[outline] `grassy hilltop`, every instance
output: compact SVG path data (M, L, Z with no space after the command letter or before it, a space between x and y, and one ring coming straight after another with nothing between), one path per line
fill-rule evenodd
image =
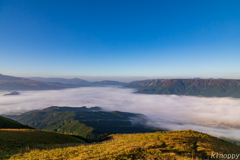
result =
M212 136L194 131L190 130L184 131L177 131L161 132L149 133L127 134L117 134L108 136L105 141L99 143L95 143L86 145L84 144L80 144L76 146L61 147L49 149L35 148L37 149L30 149L24 153L22 152L12 155L10 159L65 159L86 160L90 159L101 160L108 160L130 159L128 160L140 159L144 160L146 159L150 159L154 160L161 159L206 159L210 158L211 153L226 154L239 154L240 146L235 145Z
M124 134L113 134L106 137L97 143L87 143L87 140L81 137L73 135L68 135L54 132L44 131L33 129L0 129L0 159L14 159L12 160L21 159L27 160L42 159L63 159L87 160L92 159L99 160L140 159L144 160L147 159L155 159L153 160L162 159L206 159L210 158L211 153L226 154L239 154L240 147L231 143L206 134L190 130L182 131L172 131L164 132L146 133ZM11 126L17 122L10 120L6 118L2 118ZM71 108L74 110L78 110L79 108ZM61 108L64 110L68 110L68 108ZM86 108L82 107L80 109L88 109ZM21 125L25 127L27 126Z

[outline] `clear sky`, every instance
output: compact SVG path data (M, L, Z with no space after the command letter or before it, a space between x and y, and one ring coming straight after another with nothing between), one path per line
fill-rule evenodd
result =
M207 78L240 78L240 0L234 0L159 0L55 0L0 0L0 73L15 76L69 77L102 78L111 77L135 79L144 78L192 78L196 77Z

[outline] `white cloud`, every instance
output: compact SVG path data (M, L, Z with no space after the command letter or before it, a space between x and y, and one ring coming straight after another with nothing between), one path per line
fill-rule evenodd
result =
M15 96L0 96L0 110L0 114L5 114L5 113L26 111L36 109L42 109L51 106L68 106L77 107L86 106L88 107L99 106L106 110L115 110L138 113L141 113L145 115L149 118L148 125L167 128L171 130L192 129L218 136L226 136L232 138L240 139L240 99L228 98L211 98L188 96L164 95L149 95L133 93L137 90L124 88L110 87L86 87L82 88L61 90L39 91L24 91L19 95ZM0 95L4 94L2 91Z

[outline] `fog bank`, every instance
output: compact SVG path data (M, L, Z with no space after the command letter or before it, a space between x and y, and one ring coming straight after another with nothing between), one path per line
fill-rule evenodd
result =
M0 114L4 114L15 113L37 109L42 109L51 106L65 106L78 107L85 106L89 107L98 106L109 111L115 110L138 113L142 113L148 117L146 124L150 126L160 127L171 130L191 129L211 134L217 136L223 136L240 140L240 99L228 98L211 98L188 96L164 95L149 95L133 93L137 90L124 88L110 87L84 87L81 88L61 90L39 91L24 91L19 94L21 95L9 96L2 96L7 92L0 92ZM133 122L138 123L137 118Z

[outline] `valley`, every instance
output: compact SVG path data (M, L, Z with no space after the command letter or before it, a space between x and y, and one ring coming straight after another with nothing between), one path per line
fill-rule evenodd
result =
M85 87L65 90L47 91L22 91L20 95L16 96L5 96L0 101L0 106L7 106L12 108L22 106L28 107L36 105L43 106L49 103L54 103L59 102L59 99L63 99L62 104L66 103L75 105L80 103L89 106L93 106L98 103L102 107L88 107L84 106L80 107L54 106L42 108L32 108L28 111L23 111L19 110L17 114L1 114L5 117L0 116L0 140L4 145L0 146L1 150L0 159L81 159L85 160L92 159L114 159L112 160L124 159L196 159L194 160L211 158L212 154L237 154L240 149L238 138L238 128L232 128L226 129L216 126L206 126L200 121L196 121L197 115L202 115L199 111L194 115L191 124L191 117L186 117L187 109L197 101L206 105L206 103L220 107L225 107L222 101L217 104L212 103L212 100L208 98L179 97L175 95L147 95L134 93L135 90L127 88L109 87ZM175 113L175 121L171 110L176 112L176 102L180 100L185 103L181 106L183 112ZM238 99L225 99L227 104L238 104ZM210 122L216 119L210 119L204 116L204 120ZM225 121L229 127L235 123ZM183 114L188 122L181 121ZM189 127L199 131L187 130L183 130ZM209 135L208 132L218 136L216 137ZM229 106L228 108L229 112L233 106ZM123 107L127 104L132 107ZM196 111L194 106L190 107ZM168 110L164 109L167 105ZM177 128L182 127L181 131ZM54 98L50 96L54 94Z
M240 23L240 1L236 0L227 1L219 0L212 1L146 0L119 0L115 1L107 0L69 0L0 0L0 160L211 160L221 160L240 159Z

